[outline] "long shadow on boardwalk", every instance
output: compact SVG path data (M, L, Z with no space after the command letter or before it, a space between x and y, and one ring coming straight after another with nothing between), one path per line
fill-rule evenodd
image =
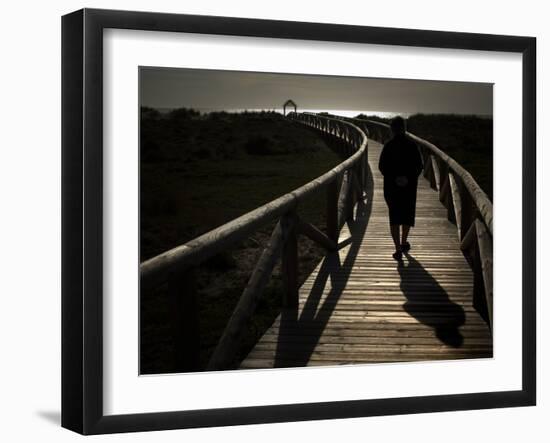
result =
M464 339L458 328L465 323L465 313L463 307L450 300L447 293L431 275L411 254L406 253L406 262L399 263L397 267L401 280L400 287L407 300L403 307L412 317L433 328L438 339L446 345L454 347L460 347Z
M348 253L342 263L339 252L330 253L324 259L299 317L297 309L285 309L281 312L279 332L279 337L285 336L284 330L298 330L307 324L307 334L300 343L300 352L296 353L288 343L278 340L275 356L274 367L296 366L305 366L309 360L330 318L338 300L346 286L352 268L360 249L363 237L366 231L372 209L374 183L370 167L366 169L367 176L366 197L357 203L355 221L347 222L351 234ZM321 303L323 293L329 279L331 286L330 292L326 295L325 300Z

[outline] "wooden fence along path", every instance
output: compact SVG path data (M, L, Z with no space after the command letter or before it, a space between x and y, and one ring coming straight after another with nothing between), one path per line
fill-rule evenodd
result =
M315 365L492 357L492 204L467 171L430 143L412 135L421 150L424 160L424 179L419 179L416 225L410 233L411 250L400 265L391 256L393 249L378 162L383 142L389 138L388 126L376 122L313 114L290 113L289 118L314 128L330 143L348 157L340 165L304 186L188 243L141 264L141 286L145 289L168 279L174 305L174 336L180 353L179 370L197 370L198 352L198 331L193 284L193 266L248 236L258 228L273 220L279 220L270 240L257 264L206 369L224 369L231 360L238 345L240 334L250 318L276 263L281 259L285 288L282 312L241 364L241 368L261 368ZM299 289L297 282L298 255L297 246L298 235L305 235L327 248L327 255ZM296 208L314 192L326 192L327 233L297 217Z

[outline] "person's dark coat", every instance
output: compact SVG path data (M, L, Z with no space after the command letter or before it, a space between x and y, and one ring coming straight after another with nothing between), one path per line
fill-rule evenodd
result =
M384 177L384 197L388 206L389 211L390 225L405 225L414 226L418 178L423 168L423 163L421 155L416 144L406 134L398 134L384 145L380 156L379 169Z

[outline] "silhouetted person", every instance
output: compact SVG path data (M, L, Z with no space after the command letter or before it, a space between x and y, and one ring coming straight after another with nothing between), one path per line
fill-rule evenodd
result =
M384 197L389 210L390 231L395 247L394 259L401 260L403 252L407 252L410 248L407 238L411 226L414 226L418 177L423 168L423 161L416 144L406 135L405 120L401 117L395 117L390 125L393 138L384 145L379 159L379 169L384 177ZM401 241L400 240L400 226L402 226Z

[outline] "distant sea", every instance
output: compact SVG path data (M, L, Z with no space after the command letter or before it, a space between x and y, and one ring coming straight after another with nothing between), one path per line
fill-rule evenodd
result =
M407 118L418 113L404 113L383 111L371 110L354 110L328 109L300 109L299 107L298 112L312 112L314 113L327 112L331 114L349 117L355 117L360 114L372 116L377 116L383 118L392 118L398 115L402 117ZM229 113L254 112L268 111L271 112L283 113L283 108L276 108L268 109L270 108L226 109L204 108L192 108L197 111L198 111L202 114L206 114L212 112L220 112L224 111ZM173 110L178 108L158 107L157 110L161 113L165 114ZM480 118L487 118L491 119L493 115L476 115Z
M344 116L347 117L354 117L360 114L369 115L375 115L384 118L391 118L397 115L407 118L413 114L407 113L386 112L371 110L360 110L320 109L298 109L299 112L311 112L316 113L323 112L327 112L331 114ZM283 113L283 108L276 108L268 109L270 108L228 109L200 108L192 108L197 111L198 111L202 114L206 114L212 112L220 112L224 111L229 113L254 112L262 112L260 111ZM167 113L177 108L160 107L155 109L164 114Z

